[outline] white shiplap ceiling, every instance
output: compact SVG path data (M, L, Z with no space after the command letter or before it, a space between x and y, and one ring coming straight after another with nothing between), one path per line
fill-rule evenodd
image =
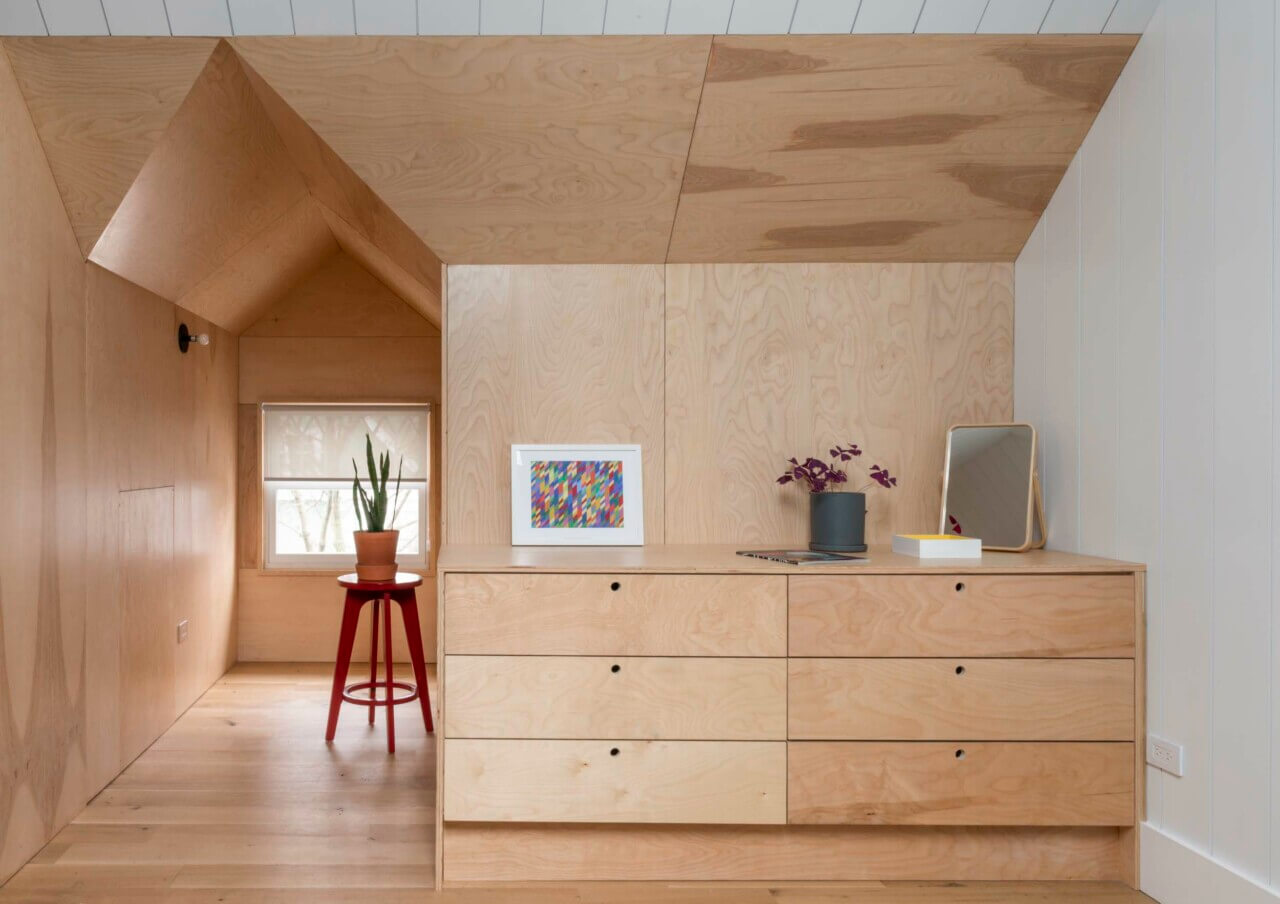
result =
M1144 29L1159 0L0 0L0 35L141 35L384 34L388 35L629 34L989 33L1138 33Z

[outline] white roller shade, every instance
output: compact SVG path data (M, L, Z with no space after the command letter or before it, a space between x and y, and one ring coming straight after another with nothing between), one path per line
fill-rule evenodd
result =
M403 457L403 481L425 481L429 474L428 420L430 406L390 406L264 405L264 479L270 481L309 480L351 480L353 458L362 478L368 476L365 434L372 438L375 456L384 451L390 451L392 482Z

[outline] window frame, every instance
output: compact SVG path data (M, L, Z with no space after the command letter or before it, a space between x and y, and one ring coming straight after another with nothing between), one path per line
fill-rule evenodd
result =
M269 409L279 410L324 409L359 412L374 409L402 409L425 410L427 429L425 440L428 457L426 477L402 480L401 486L418 490L419 551L415 554L398 553L398 565L424 569L431 563L432 541L430 514L431 475L434 469L432 436L434 429L435 406L430 403L360 403L356 402L312 403L283 402L279 403L259 403L259 487L261 494L260 512L262 528L262 571L279 573L316 572L326 573L353 570L356 562L354 550L348 554L275 553L278 495L278 490L306 487L337 490L348 493L352 490L350 478L305 478L271 479L265 475L266 447L267 441L266 416Z

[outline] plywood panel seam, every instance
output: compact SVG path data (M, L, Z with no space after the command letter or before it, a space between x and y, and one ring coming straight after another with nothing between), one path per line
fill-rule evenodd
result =
M680 203L683 197L693 139L699 119L706 82L715 48L716 36L708 36L706 63L699 85L699 91L681 167L681 176L669 227L666 247L663 257L664 264L670 263L670 255ZM664 265L664 323L665 321L665 277L666 269Z

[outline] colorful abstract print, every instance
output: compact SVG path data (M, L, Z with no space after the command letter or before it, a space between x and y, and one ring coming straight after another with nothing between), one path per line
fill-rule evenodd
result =
M578 461L533 461L530 470L531 510L531 526L536 528L623 528L623 470L621 461Z

